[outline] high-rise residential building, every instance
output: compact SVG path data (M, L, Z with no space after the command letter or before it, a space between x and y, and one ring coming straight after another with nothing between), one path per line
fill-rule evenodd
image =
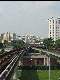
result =
M51 17L53 18L48 19L49 29L48 37L51 38L49 37L53 38L54 42L55 41L60 38L60 18L55 18Z
M8 32L6 33L1 34L3 44L5 40L9 42L14 41L12 40L16 40L16 35L17 34Z
M16 33L10 33L10 37L11 41L16 40Z

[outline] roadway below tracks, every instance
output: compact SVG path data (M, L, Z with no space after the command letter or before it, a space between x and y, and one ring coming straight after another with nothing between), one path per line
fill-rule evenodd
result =
M60 54L53 52L48 51L46 50L42 50L44 49L40 50L39 48L34 48L32 49L39 50L40 53L41 51L48 55L49 57L50 55L53 56L60 58Z

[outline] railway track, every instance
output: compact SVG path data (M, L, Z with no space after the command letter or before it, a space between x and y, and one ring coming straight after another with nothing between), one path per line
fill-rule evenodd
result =
M0 55L0 75L2 71L6 68L9 63L10 65L10 63L15 56L17 55L20 50L18 52L15 50L16 51L11 51L9 52L5 55Z
M3 72L2 72L0 76L0 80L6 80L9 74L13 68L15 64L18 59L19 56L18 55L14 57L10 63L10 65L9 63Z
M0 80L8 80L9 78L8 77L10 76L11 72L14 68L16 64L16 63L19 59L21 57L22 58L24 54L29 50L27 48L27 51L24 47L24 49L18 49L10 52L10 55L9 52L6 56L2 56L2 58L0 60ZM3 63L2 61L3 59Z

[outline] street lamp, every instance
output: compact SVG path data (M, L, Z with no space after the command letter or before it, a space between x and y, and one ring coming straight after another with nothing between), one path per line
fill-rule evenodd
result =
M48 58L48 62L49 72L48 70L49 74L49 80L50 80L50 58L49 54L47 54Z
M30 59L31 61L31 68L32 66L32 59Z
M48 53L48 60L49 64L48 62L49 70L49 80L50 80L50 57ZM49 50L47 48L47 44L46 46L46 50Z
M50 55L48 59L49 59L49 80L50 80Z

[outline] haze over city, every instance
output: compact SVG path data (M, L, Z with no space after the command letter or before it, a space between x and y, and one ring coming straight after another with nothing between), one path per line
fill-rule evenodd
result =
M48 37L48 18L53 17L59 17L60 15L60 1L56 2L58 1L0 1L0 33L7 32L15 32L19 34L23 34L29 32L36 34L38 34L42 37Z
M0 1L0 80L60 80L60 1L56 2L58 1Z

